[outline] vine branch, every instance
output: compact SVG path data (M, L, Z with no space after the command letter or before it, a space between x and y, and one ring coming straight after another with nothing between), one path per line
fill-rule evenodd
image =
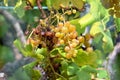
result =
M42 0L37 0L37 4L39 9L42 14L42 18L46 18L46 15L43 9L42 8L41 4Z

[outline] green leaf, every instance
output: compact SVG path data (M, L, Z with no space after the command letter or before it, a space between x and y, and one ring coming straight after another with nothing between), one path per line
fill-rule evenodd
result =
M46 56L47 52L47 50L48 49L44 48L39 49L39 47L36 51L36 54L40 54L44 56Z
M113 43L110 32L109 30L104 30L104 28L101 22L97 22L93 24L90 31L90 33L92 36L97 37L97 38L96 37L94 41L96 42L94 43L94 45L97 45L95 43L99 44L97 46L101 46L101 44L100 43L102 43L102 49L103 49L104 53L107 53L110 52L113 49ZM100 37L97 37L98 36L100 35ZM95 41L96 39L97 41ZM101 42L101 41L103 41ZM97 36L96 35L97 35ZM98 40L97 39L98 39ZM100 47L99 48L100 48ZM109 49L109 50L108 50Z
M77 7L77 8L82 9L84 4L85 3L81 0L76 0L78 1L74 0L47 0L46 3L49 9L53 8L58 10L59 8L60 10L60 5L64 6L65 7L69 7L70 9L70 5ZM70 4L70 3L71 3L72 4Z
M50 4L52 4L51 1L52 0L46 0L46 3L49 10L52 9L52 5Z
M71 0L71 2L73 5L74 6L80 9L82 9L84 5L84 4L83 0Z
M107 79L108 78L108 74L106 70L99 70L97 74L97 77L101 79Z
M21 51L24 56L28 56L30 54L26 51L25 51L23 46L20 40L16 39L14 42L14 44L20 51L20 53ZM27 49L26 48L26 50L27 50Z
M60 67L61 74L65 76L66 75L67 77L67 72L68 62L66 60L62 60L64 61L61 61L61 69Z
M77 75L76 73L78 79L76 80L90 80L91 78L90 73L87 72L80 69L80 70L77 71Z
M16 39L14 42L14 44L21 52L23 47L23 46L20 40Z
M120 18L115 18L115 21L117 32L120 32Z
M100 1L101 0L86 0L90 5L90 12L92 15L96 20L97 21L102 20L100 19L104 19L105 24L109 19L109 15L108 10L104 8Z
M76 26L76 31L77 29L78 34L80 34L84 32L86 27L89 25L91 25L94 21L95 23L95 18L93 17L91 13L87 13L86 15L80 18L76 19L70 21L70 23Z
M0 70L4 65L5 64L8 62L12 62L14 60L14 56L12 50L9 48L5 46L1 46L0 44Z
M34 69L34 68L37 63L38 62L33 62L24 66L23 67L29 77L31 77L32 80L39 80L41 76L40 71L36 69Z
M25 11L24 8L26 4L26 2L21 0L19 0L16 4L14 10L17 14L19 18L20 16L20 18L23 17L25 15Z
M56 48L54 49L50 52L51 56L55 56L58 52L62 57L66 57L66 53L63 51L62 47L58 47L60 48Z
M84 65L86 66L81 67L81 70L85 71L89 73L97 73L96 69L94 68L89 65Z
M75 63L71 63L71 65L70 63L67 69L67 75L70 75L68 76L76 74L76 72L77 72L79 68Z
M96 66L97 65L97 61L96 63L98 56L96 52L93 52L89 53L81 49L79 49L76 57L72 59L74 63L75 62L77 65L82 66L87 65Z
M78 80L77 76L71 76L73 77L69 77L69 80Z

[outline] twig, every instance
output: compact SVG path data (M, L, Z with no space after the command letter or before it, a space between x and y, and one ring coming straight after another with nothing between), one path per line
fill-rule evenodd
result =
M17 36L24 45L26 42L26 40L23 32L19 23L8 11L0 9L0 14L4 16L6 20L7 21L12 24L14 29L15 29Z
M46 18L46 15L43 9L42 8L41 4L42 0L37 0L37 5L42 14L42 18Z
M113 50L108 56L108 58L104 63L105 68L108 70L111 78L111 80L116 80L114 79L115 73L115 72L113 68L113 64L115 63L115 59L117 58L118 53L120 53L120 42L118 42L115 46Z

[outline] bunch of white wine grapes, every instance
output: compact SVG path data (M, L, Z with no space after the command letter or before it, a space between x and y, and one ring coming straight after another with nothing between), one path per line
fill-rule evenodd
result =
M92 51L92 48L89 42L90 38L91 38L90 34L87 34L83 36L79 35L81 36L79 36L76 30L76 27L73 25L69 23L71 22L64 22L66 23L60 22L59 22L57 26L57 27L54 28L55 36L56 37L58 38L58 41L56 45L55 46L57 47L61 45L62 45L66 46L64 48L65 53L66 51L66 57L67 59L71 59L72 57L76 57L78 52L77 47L78 49L78 47L82 49L82 45L83 46L87 49L84 50L88 51Z

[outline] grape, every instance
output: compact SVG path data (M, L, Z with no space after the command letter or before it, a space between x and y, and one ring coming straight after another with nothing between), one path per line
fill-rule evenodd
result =
M77 28L73 25L69 25L69 27L68 31L70 32L74 32L76 29Z
M72 58L72 54L71 53L67 53L66 56L67 59L71 59Z
M73 41L70 45L71 48L75 48L77 45L78 44L74 42Z
M54 35L57 37L61 37L61 33L59 32L58 32Z
M78 39L80 43L84 43L85 39L83 36L79 36Z
M78 33L76 32L72 32L69 34L71 39L75 39L78 35Z
M59 22L58 25L58 27L63 27L63 23L61 22Z
M72 39L72 42L74 42L78 44L79 44L79 40L75 39Z
M74 10L73 8L72 13L75 14L76 12L75 8Z
M71 49L70 48L69 46L65 46L64 50L67 52Z
M61 31L63 33L67 33L68 31L67 27L63 27Z
M59 40L60 44L64 44L64 40Z
M59 32L60 31L58 27L57 26L54 30L55 32Z
M91 47L89 47L85 50L88 52L92 52L93 50L93 48Z
M66 13L69 15L73 14L72 13L71 9L70 11L69 9Z
M73 50L73 52L72 56L75 57L77 56L78 51L77 50Z
M71 26L70 21L69 23L68 21L64 23L64 26L69 28L70 24Z

